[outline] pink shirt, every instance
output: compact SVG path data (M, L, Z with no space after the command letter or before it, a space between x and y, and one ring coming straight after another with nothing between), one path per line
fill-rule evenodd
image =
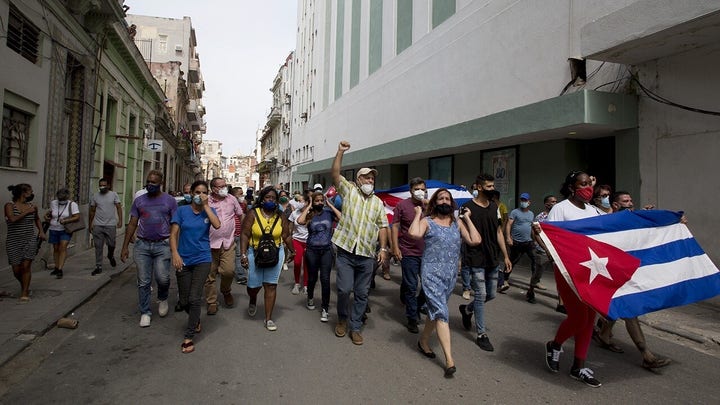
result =
M211 249L218 249L222 248L226 250L230 249L234 242L235 220L235 215L242 216L243 214L242 208L235 197L231 196L223 198L216 198L210 194L209 199L210 207L214 208L221 223L220 229L210 228L210 245Z

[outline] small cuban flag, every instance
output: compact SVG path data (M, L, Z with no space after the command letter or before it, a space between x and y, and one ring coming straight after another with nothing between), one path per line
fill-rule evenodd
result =
M582 300L607 319L631 318L662 309L709 299L720 294L720 272L697 242L685 224L679 223L682 213L662 210L645 210L641 211L626 211L579 220L541 223L541 236L562 275Z
M401 201L411 197L408 183L404 185L385 190L379 190L375 191L375 195L379 197L383 202L389 222L392 223L393 213L394 207ZM425 183L427 191L427 196L428 200L439 188L445 188L449 190L458 208L468 201L473 198L471 193L464 187L435 180L426 180Z

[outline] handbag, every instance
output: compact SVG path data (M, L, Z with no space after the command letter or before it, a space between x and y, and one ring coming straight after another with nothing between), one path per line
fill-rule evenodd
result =
M65 232L71 234L75 232L86 228L85 222L83 217L81 213L77 213L80 214L78 221L70 222L64 224ZM70 201L69 204L72 204L72 201Z

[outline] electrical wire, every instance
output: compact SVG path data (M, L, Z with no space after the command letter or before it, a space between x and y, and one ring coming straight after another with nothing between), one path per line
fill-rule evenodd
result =
M657 102L672 106L678 108L689 111L709 115L720 116L720 111L714 111L697 108L684 105L674 102L655 93L649 89L644 86L639 80L635 74L628 70L629 74L632 81L637 84L642 91L649 98Z

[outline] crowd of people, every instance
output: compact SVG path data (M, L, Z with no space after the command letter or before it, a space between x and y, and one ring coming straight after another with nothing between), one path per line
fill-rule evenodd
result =
M598 317L594 310L580 299L558 270L541 237L540 222L587 218L635 208L628 192L613 192L609 185L597 185L595 178L579 170L568 174L561 188L562 202L554 195L543 196L542 211L535 215L531 209L531 196L521 192L517 208L508 211L500 201L491 175L480 173L470 188L473 198L459 206L448 189L439 189L430 196L423 178L409 180L409 197L396 204L390 224L383 203L374 192L377 169L360 168L350 180L341 175L343 156L351 144L341 141L331 167L333 185L326 190L321 184L291 197L287 191L268 186L257 192L229 186L222 177L186 185L176 198L162 191L163 174L155 169L148 173L144 189L135 195L119 257L124 262L129 259L131 242L137 271L140 327L151 326L153 281L157 285L158 315L163 318L169 311L170 272L174 269L179 291L175 311L189 314L181 345L182 354L195 351L194 335L200 333L203 302L208 316L216 315L219 308L217 279L225 308L234 308L233 281L247 287L249 317L257 316L259 295L262 290L263 325L269 332L279 329L273 315L280 273L292 262L294 282L291 293L306 295L305 308L316 311L315 288L320 280L320 322L330 322L331 270L336 267L336 337L348 336L354 345L364 344L362 330L369 310L369 294L379 268L386 274L391 256L403 269L399 296L405 308L405 328L418 336L417 349L426 358L436 358L429 341L435 331L444 355L443 376L450 378L458 370L452 355L449 300L460 275L463 299L473 302L458 306L464 330L474 330L476 346L485 351L494 351L487 329L485 314L487 304L510 287L507 281L520 258L526 255L532 272L525 300L534 305L536 290L546 290L541 277L553 270L559 298L556 310L567 314L553 339L545 343L547 368L558 373L563 343L574 338L574 353L570 376L594 388L602 385L585 363L591 340L608 351L623 352L611 339L612 323ZM65 225L80 220L80 211L67 189L59 189L44 216L33 203L33 188L26 183L8 187L13 199L4 206L8 227L7 254L14 275L20 285L20 302L30 301L31 264L43 239L53 244L54 276L62 279L67 246L72 234ZM89 230L93 237L96 264L92 276L103 272L103 249L111 266L115 267L115 231L124 224L120 199L104 178L90 201ZM654 355L648 348L636 317L625 321L630 335L642 355L642 366L649 369L666 366L671 360ZM421 332L422 313L428 317Z

